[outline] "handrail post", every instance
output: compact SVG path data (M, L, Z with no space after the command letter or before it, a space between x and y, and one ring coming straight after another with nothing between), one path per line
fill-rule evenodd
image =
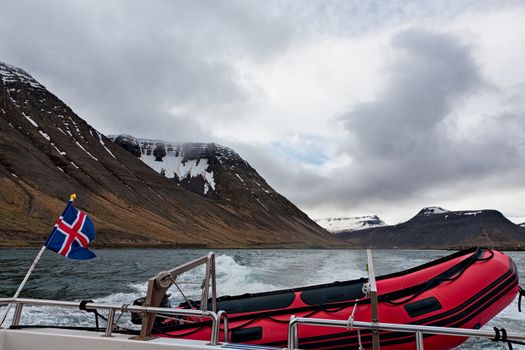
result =
M378 320L378 298L376 281L375 276L375 271L373 262L372 253L371 249L367 249L368 271L369 276L370 292L371 299L372 317L372 322L377 324ZM372 332L372 340L373 350L379 350L380 346L379 331L375 329Z
M115 309L111 308L109 311L107 320L107 324L105 332L104 337L112 337L112 333L114 320L115 314Z
M294 350L298 344L298 330L297 332L298 321L295 315L290 316L290 320L288 328L288 350Z
M221 310L217 313L217 317L219 321L219 333L220 331L220 323L222 316L224 319L224 340L225 342L229 342L229 332L228 317L226 311L222 310Z
M210 274L212 286L212 311L216 313L217 311L217 305L216 298L217 300L216 285L216 270L215 257L214 253L209 253L210 263Z
M211 264L210 253L207 257L205 268L205 278L202 290L201 299L201 309L203 310L207 310L208 308L208 304L210 281L210 274Z
M22 311L24 304L20 302L17 302L16 305L14 315L13 314L12 326L18 326L21 318Z
M211 336L210 345L218 345L219 341L218 342L219 334L219 329L220 325L219 320L217 316L218 315L213 312L206 312L206 316L210 317L212 320L212 329Z
M417 350L424 350L423 335L424 334L420 331L416 331L416 342Z

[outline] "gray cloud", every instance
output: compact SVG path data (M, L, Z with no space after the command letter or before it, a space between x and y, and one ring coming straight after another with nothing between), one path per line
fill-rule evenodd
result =
M252 163L268 181L301 206L308 208L324 207L353 209L375 207L419 201L428 193L435 191L465 193L478 193L523 184L520 175L524 171L525 147L523 136L525 129L525 88L518 86L508 98L506 109L496 114L488 113L478 116L480 120L468 127L460 126L462 116L457 110L469 99L481 99L485 93L500 93L484 77L474 59L473 49L453 35L413 29L399 33L390 43L398 54L392 63L383 70L385 86L373 101L358 104L339 118L350 135L338 151L347 154L353 159L351 164L325 176L301 162L277 158L268 150L245 145L235 145L236 149Z
M267 11L261 3L198 1L160 1L153 4L137 1L71 2L55 1L37 2L8 0L0 16L0 35L2 39L1 57L6 61L25 68L73 107L78 113L104 132L126 132L144 136L159 137L184 141L213 141L206 126L208 116L201 112L203 108L217 111L217 118L230 118L242 116L249 97L240 85L231 61L237 56L247 56L255 60L265 58L286 46L292 33L287 23Z
M525 123L523 116L516 111L484 116L482 122L462 132L458 130L456 109L467 99L492 88L484 79L473 58L472 49L451 34L440 34L419 30L408 30L394 37L392 44L399 54L393 63L384 70L387 85L374 101L359 104L341 117L350 135L348 142L341 149L354 157L355 164L345 170L348 176L343 180L332 182L324 192L327 198L335 198L342 206L355 206L362 202L371 200L397 202L411 199L415 195L445 187L462 187L488 186L485 180L510 173L523 165L524 149L521 137ZM307 201L311 206L317 201L318 197Z
M308 202L317 187L321 186L325 183L326 179L312 171L305 168L303 164L298 161L279 157L269 148L258 147L241 143L235 143L230 145L238 152L240 156L249 161L250 165L254 167L270 186L284 194L298 203L304 204Z
M466 44L458 37L473 39L472 34L450 34L420 29L422 23L430 28L441 28L448 20L462 15L523 6L520 0L463 2L451 0L431 2L409 1L297 1L263 0L259 1L161 0L150 2L111 0L48 1L4 0L0 14L0 59L26 69L95 127L106 133L126 132L139 136L181 141L219 142L234 148L253 165L274 188L306 210L324 204L349 210L384 203L397 205L443 189L480 192L496 186L524 186L519 176L525 165L525 104L525 88L521 86L501 91L484 76L475 48ZM273 143L263 147L240 143L232 136L220 139L213 125L249 125L253 129L265 122L264 112L273 113L272 106L254 106L254 103L271 104L265 95L267 86L301 90L300 84L287 86L286 76L274 76L270 84L244 80L235 64L241 61L257 71L260 66L272 68L273 61L295 49L327 38L364 40L375 35L389 37L407 22L415 29L398 32L389 44L397 53L383 69L380 83L382 88L372 100L356 104L350 90L348 98L351 108L336 106L343 110L338 121L349 136L341 141L340 133L332 139L330 133L300 127L281 139L261 138ZM499 96L505 102L500 111L482 112L474 123L464 125L461 107L466 103L483 100L486 93ZM340 154L352 159L349 165L330 172L326 170L324 162L334 162ZM296 105L281 109L301 115L305 108ZM288 144L285 138L296 134L302 143ZM319 72L312 70L322 80L322 72L334 73L324 67ZM313 63L296 60L293 64Z

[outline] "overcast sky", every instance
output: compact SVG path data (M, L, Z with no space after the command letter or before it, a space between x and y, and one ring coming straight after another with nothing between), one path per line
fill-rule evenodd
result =
M494 208L511 217L525 217L525 3L521 1L367 1L363 0L319 1L214 1L48 0L44 1L3 0L0 15L0 60L24 68L94 127L106 134L123 133L172 141L216 142L234 148L276 189L313 217L376 214L392 224L406 219L425 206L441 206L451 210Z

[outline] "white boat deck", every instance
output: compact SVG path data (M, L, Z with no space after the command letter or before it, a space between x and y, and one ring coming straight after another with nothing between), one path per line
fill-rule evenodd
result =
M103 332L98 333L89 331L72 330L49 328L29 328L27 329L0 329L0 350L28 350L32 349L47 350L124 350L159 350L163 349L180 350L196 350L239 349L268 350L273 348L239 344L225 343L213 346L207 341L187 340L171 338L158 338L146 341L130 339L130 335L114 334L110 337L105 337Z

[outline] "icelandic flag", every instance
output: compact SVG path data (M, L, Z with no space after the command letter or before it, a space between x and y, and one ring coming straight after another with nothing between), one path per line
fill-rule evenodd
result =
M95 239L95 231L94 226L90 218L83 212L77 209L72 204L74 200L70 200L67 205L62 214L57 221L52 231L45 244L46 248L66 257L74 259L83 260L94 258L96 255L87 248L88 244Z

